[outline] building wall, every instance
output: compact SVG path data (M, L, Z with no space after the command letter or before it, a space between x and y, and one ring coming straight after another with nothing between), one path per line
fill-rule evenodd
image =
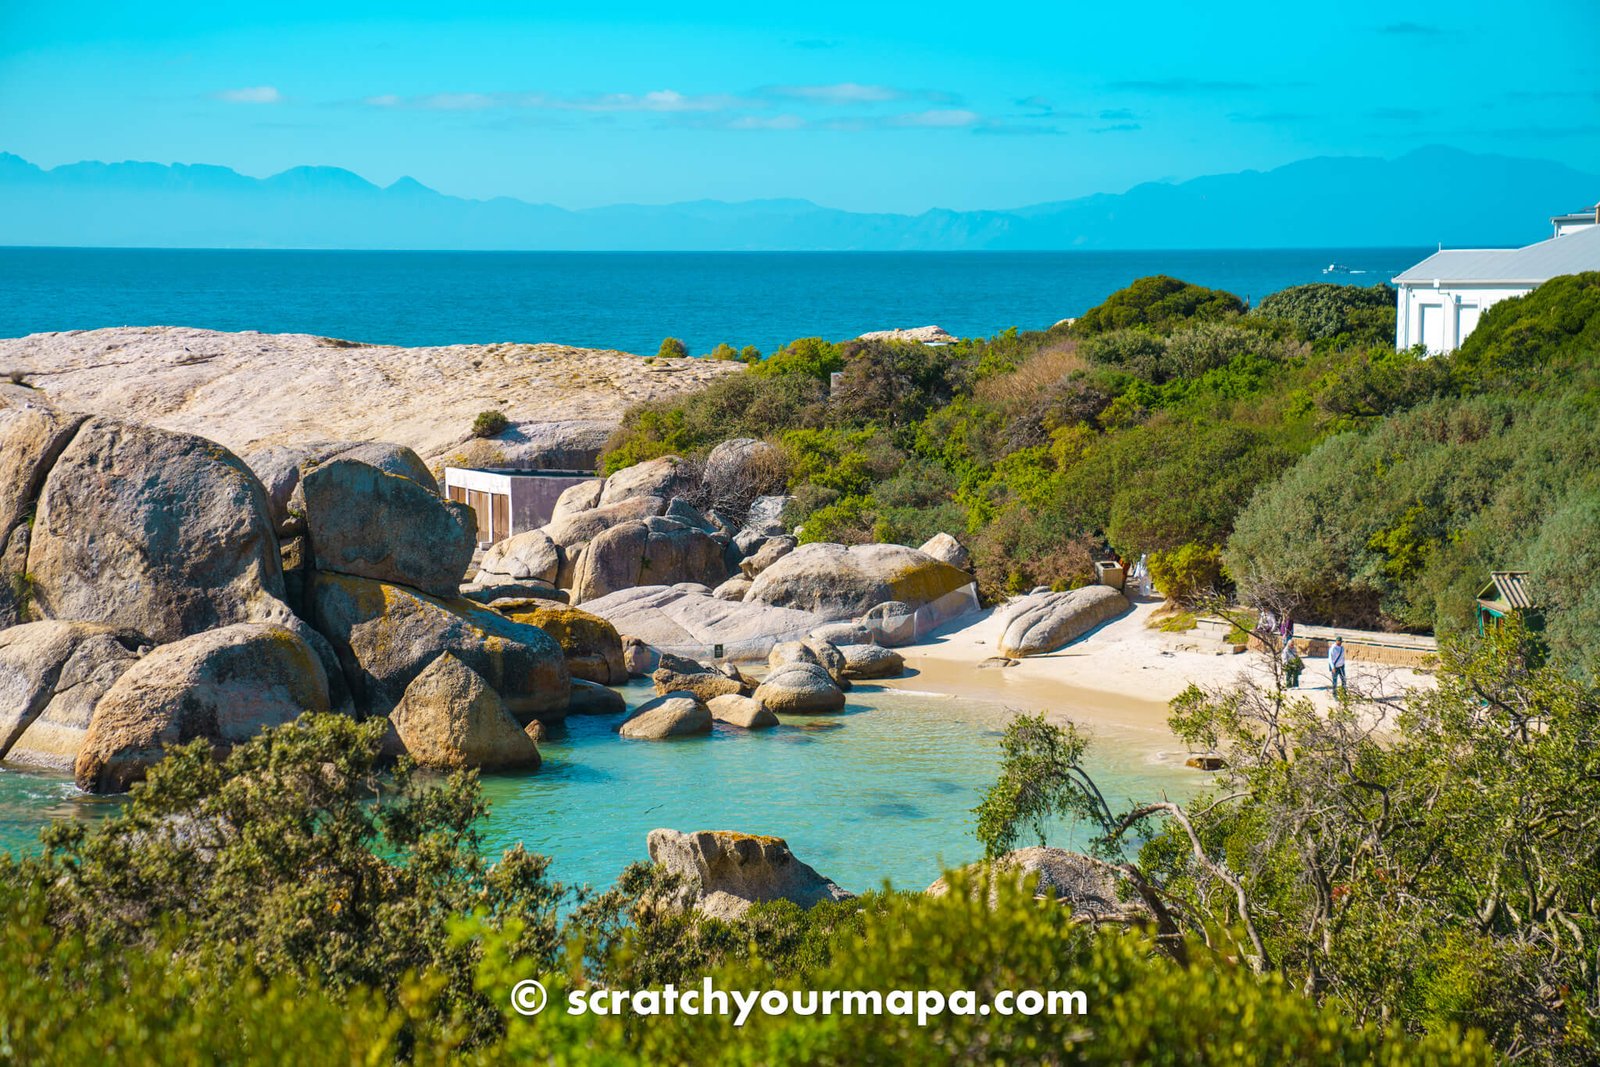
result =
M560 493L571 485L590 480L593 476L585 473L555 474L510 473L502 471L446 467L443 483L445 495L453 499L461 499L479 511L478 503L489 497L489 508L503 508L497 514L505 526L489 531L487 512L479 514L480 542L486 544L499 538L494 535L508 536L539 528L548 522Z
M1531 292L1533 285L1443 283L1438 286L1400 283L1398 296L1396 348L1407 349L1422 343L1432 355L1455 350L1474 328L1485 310L1502 300Z

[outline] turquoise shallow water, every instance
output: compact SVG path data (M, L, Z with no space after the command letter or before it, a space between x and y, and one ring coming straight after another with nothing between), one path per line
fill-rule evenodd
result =
M660 742L624 741L614 733L617 717L570 719L562 734L541 744L546 764L534 774L485 776L483 789L492 807L484 829L486 845L494 853L517 842L554 858L553 875L565 882L607 886L627 863L645 858L645 839L650 828L727 829L785 837L798 856L852 891L874 888L887 879L900 888L923 889L944 867L970 861L982 853L972 834L971 809L998 772L1000 734L1011 712L995 704L861 686L841 715L795 718L776 730L752 732L720 727L709 737ZM1204 785L1205 777L1175 760L1176 743L1147 732L1098 727L1091 765L1114 807L1127 798L1188 797ZM0 848L27 849L50 817L93 817L114 808L114 802L81 797L66 780L0 767ZM647 684L625 687L630 706L651 695ZM1070 846L1076 837L1063 826L1050 843Z

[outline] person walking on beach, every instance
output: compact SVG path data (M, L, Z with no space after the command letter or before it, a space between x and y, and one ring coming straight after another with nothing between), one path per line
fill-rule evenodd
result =
M1292 641L1285 641L1281 656L1286 686L1290 689L1298 688L1300 677L1305 663L1295 650Z
M1334 643L1328 649L1328 664L1330 672L1330 690L1336 694L1347 691L1346 676L1346 657L1342 636L1336 638Z

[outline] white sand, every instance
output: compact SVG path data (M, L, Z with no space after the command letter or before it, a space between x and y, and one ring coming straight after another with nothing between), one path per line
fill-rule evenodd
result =
M1192 683L1207 687L1228 685L1248 676L1265 682L1268 666L1261 653L1221 654L1178 648L1196 641L1191 634L1167 634L1147 625L1160 600L1137 602L1133 611L1052 654L1024 659L1012 667L979 668L978 663L997 655L1001 629L992 611L966 617L921 644L900 649L907 662L907 676L886 683L896 689L947 694L1001 703L1029 712L1043 711L1080 722L1172 737L1166 726L1167 703ZM1348 667L1351 690L1392 704L1409 688L1433 685L1432 677L1414 670L1350 661ZM1298 692L1323 709L1333 704L1325 658L1308 659Z

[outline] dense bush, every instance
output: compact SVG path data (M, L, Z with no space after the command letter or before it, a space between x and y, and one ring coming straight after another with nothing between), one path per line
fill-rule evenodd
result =
M1600 346L1600 271L1553 278L1525 296L1502 301L1489 308L1453 360L1458 378L1470 388L1493 388L1511 382L1527 382L1545 368L1592 368Z
M1267 296L1249 313L1253 316L1286 323L1301 340L1322 341L1343 338L1360 343L1393 343L1396 331L1397 293L1385 283L1364 287L1323 283L1289 287Z
M1084 313L1072 326L1072 333L1084 337L1113 330L1137 327L1147 327L1158 331L1176 325L1223 319L1245 312L1245 303L1233 294L1192 284L1164 275L1142 277L1110 296L1102 303Z
M471 428L472 435L477 438L492 438L505 431L510 424L504 413L498 410L487 410L477 414Z
M687 358L689 354L687 346L681 339L673 337L667 337L661 343L655 358L669 359L678 358Z

